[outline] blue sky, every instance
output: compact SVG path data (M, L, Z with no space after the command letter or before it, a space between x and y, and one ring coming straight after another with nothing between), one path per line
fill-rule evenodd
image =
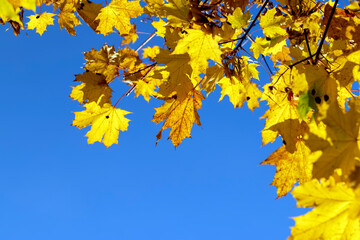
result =
M270 186L275 170L275 166L259 166L260 162L279 146L280 142L261 148L261 132L265 120L258 120L267 107L264 103L252 113L248 108L234 109L227 97L219 103L220 93L218 89L203 101L203 107L199 112L203 127L193 126L192 139L187 139L175 150L170 141L166 140L168 131L164 131L163 138L155 149L156 135L162 125L149 122L160 103L151 99L149 104L142 98L134 98L133 94L121 101L119 107L133 113L128 116L131 120L128 132L120 133L119 145L114 145L107 150L105 146L98 143L88 146L85 136L87 129L80 131L71 125L75 112L83 108L69 98L75 74L83 73L83 53L94 48L99 50L104 43L118 47L120 40L116 34L105 37L97 35L84 25L77 27L77 37L71 36L65 31L59 32L59 26L54 24L40 37L35 31L21 32L20 37L15 37L8 25L0 27L0 64L2 84L2 108L0 122L0 240L49 240L78 239L97 240L108 239L140 240L245 239L285 239L290 233L290 227L295 223L289 218L305 212L295 208L296 202L290 195L276 201L276 188ZM128 88L124 85L118 85L113 99L118 99Z

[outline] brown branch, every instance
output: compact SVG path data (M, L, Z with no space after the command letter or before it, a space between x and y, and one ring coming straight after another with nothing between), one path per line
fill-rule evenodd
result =
M305 30L304 28L305 39L307 47L309 52L309 56L311 56L312 55L309 44L308 39L308 31L310 31L306 28Z
M319 46L317 50L315 60L315 64L318 60L321 52L321 49L326 37L330 24L336 9L337 3L338 5L338 0L335 0L334 6L333 7L327 24L325 29L324 34L322 38Z
M268 74L271 80L271 75L267 68L260 62L262 61L257 61L257 60L253 55L248 52L243 48L241 48L242 50L243 51L249 55L249 56L253 58L265 69Z
M240 42L239 43L235 48L233 51L234 52L235 52L240 48L242 47L242 44L246 38L246 37L250 31L251 29L255 24L255 23L259 17L261 13L265 8L269 1L270 0L266 0L259 11L255 17L255 18L251 23L249 27L241 38Z

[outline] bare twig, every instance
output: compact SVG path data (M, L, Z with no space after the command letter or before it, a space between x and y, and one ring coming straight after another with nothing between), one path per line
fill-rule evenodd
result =
M324 34L322 38L319 46L317 50L315 60L315 64L318 61L321 51L322 46L325 40L328 30L330 26L331 21L335 12L338 2L338 0L335 0L334 6L333 7L327 24L325 29Z
M234 52L235 52L240 48L242 47L242 44L246 38L246 37L250 31L251 29L255 24L255 23L259 17L261 13L265 8L269 1L270 0L266 0L257 14L254 19L251 23L249 27L245 32L243 36L242 36L240 41L238 45L237 45L233 51Z

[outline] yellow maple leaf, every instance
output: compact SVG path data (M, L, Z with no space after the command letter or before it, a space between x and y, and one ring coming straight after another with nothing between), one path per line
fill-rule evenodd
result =
M102 34L106 35L109 33L114 32L113 27L114 27L122 34L129 34L132 27L130 22L131 18L135 18L139 16L144 12L138 1L117 0L113 0L110 4L105 7L101 9L100 13L95 20L100 20L97 30Z
M166 29L166 27L164 27L168 24L160 18L158 21L154 21L150 24L156 29L156 35L161 37L165 37Z
M354 41L355 43L359 43L360 39L359 34L356 33L360 31L360 21L357 17L351 16L351 12L350 14L348 9L347 12L342 9L336 9L335 14L331 13L333 8L330 4L326 4L324 14L321 25L326 25L330 17L332 18L331 21L332 24L330 26L327 33L327 36L332 38L336 40L339 39L346 39Z
M271 83L264 86L264 91L261 100L267 100L269 105L269 110L266 111L262 118L266 118L266 123L264 128L262 131L263 145L274 141L279 134L283 137L283 142L286 146L287 151L293 153L296 149L296 143L300 133L301 133L301 125L297 108L297 102L294 98L292 94L292 87L291 83L283 82L279 80L276 84Z
M76 100L81 104L85 102L90 102L95 101L101 106L106 103L111 103L111 99L112 91L108 85L104 75L98 74L91 72L87 71L82 74L76 75L75 81L82 82L80 85L73 87L70 97L74 100Z
M202 88L207 91L207 95L211 92L215 90L215 87L218 83L224 76L224 69L218 65L214 65L206 69L206 72L202 81Z
M144 58L148 57L150 60L154 60L154 58L158 55L160 51L160 47L159 46L155 46L153 47L148 47L143 49L143 58Z
M120 49L118 52L120 58L119 59L119 68L125 71L126 70L131 71L135 71L139 70L136 67L140 65L142 61L140 59L137 52L135 52L135 50L125 47L127 48Z
M312 179L312 164L309 158L310 151L303 141L299 140L296 144L296 151L293 153L289 153L286 149L285 145L283 145L274 152L265 160L260 164L276 165L276 172L273 181L270 185L277 187L277 198L284 196L289 192L295 183L299 180L299 183L302 184Z
M250 20L251 16L250 12L246 11L248 12L243 13L240 7L237 7L231 16L230 14L228 17L228 22L230 22L233 28L239 29L241 30L248 25L248 21Z
M84 53L84 57L87 61L85 66L84 68L94 73L98 73L103 74L106 78L106 82L110 83L118 73L119 57L120 57L118 52L116 52L114 47L112 45L111 47L106 44L100 49L100 51L93 49L91 51Z
M326 110L326 117L322 121L325 125L325 127L318 127L313 124L310 128L310 133L305 142L313 153L314 162L313 174L315 178L328 177L333 174L335 169L340 168L345 175L350 174L354 169L356 164L358 164L360 160L360 99L353 99L349 102L350 110L344 114L336 102L330 105Z
M146 1L146 5L144 8L144 13L150 16L163 17L165 17L165 11L163 8L163 7L165 4L164 0L144 0L145 3Z
M322 179L320 184L317 178L296 188L292 192L293 196L297 199L297 207L316 207L305 215L294 218L296 225L292 229L290 239L299 240L312 240L316 239L331 240L356 240L360 239L360 220L359 216L360 204L360 188L352 189L342 182L336 183L332 177L328 180Z
M166 67L156 66L155 67L147 68L144 73L140 78L139 80L137 79L132 82L136 85L135 92L135 97L137 97L141 95L143 96L145 100L149 102L150 98L150 96L158 97L158 93L154 90L168 77L164 77L163 72L167 76L167 72L165 71L161 71Z
M224 51L230 51L235 48L237 42L237 38L239 38L243 31L242 30L234 29L233 28L230 24L223 24L221 28L215 28L213 32L213 33L221 38L220 45L220 49Z
M259 57L259 54L268 55L275 55L282 52L283 51L283 47L287 45L286 40L288 39L285 37L281 36L277 36L275 37L270 39L266 38L261 38L257 37L254 42L252 42L250 49L253 51L255 59Z
M235 9L239 7L240 8L244 11L246 6L250 3L249 2L248 0L240 0L242 1L236 0L223 0L222 2L224 5L224 11L227 12L231 12Z
M132 24L129 33L125 34L119 34L124 38L122 42L122 44L128 45L129 44L132 42L133 43L135 43L138 38L138 36L136 31L137 27L136 29L136 24Z
M333 74L335 78L336 79L337 79L342 87L348 86L353 84L354 80L360 80L360 50L356 50L358 51L352 51L349 53L340 55L339 57L335 59L333 64L334 68L332 75Z
M229 98L229 100L234 106L234 108L238 108L242 107L243 103L247 101L248 108L253 111L257 107L259 107L259 102L258 100L262 95L261 91L257 88L257 84L243 79L242 81L234 78L223 77L218 83L222 89L221 93L220 102L226 94Z
M76 9L75 8L74 3L69 3L65 2L61 5L60 9L60 13L58 15L58 21L61 29L64 27L68 32L71 35L75 35L76 37L76 32L74 29L74 27L81 24L79 20L74 13Z
M221 63L221 55L222 53L218 45L218 41L210 34L208 34L201 30L189 29L188 28L187 33L183 38L179 40L172 54L181 54L188 53L190 57L190 64L194 70L196 69L201 72L205 72L208 65L207 59L210 59L217 63Z
M167 81L165 81L160 85L158 93L166 97L173 96L171 95L176 94L178 99L183 99L187 97L189 92L193 89L193 85L191 81L192 72L192 68L189 64L190 59L188 54L178 54L174 55L167 49L161 49L159 54L155 58L158 64L163 64L167 67L163 71L168 72L168 76ZM164 77L162 75L158 77Z
M91 125L91 129L86 135L88 138L88 143L92 144L97 141L102 142L107 148L113 144L117 144L118 142L119 131L127 131L129 119L125 118L124 115L131 113L117 108L114 108L111 104L107 103L102 106L102 107L95 102L89 103L84 105L86 110L79 112L75 112L75 118L72 124L80 129Z
M36 0L9 0L10 3L12 3L15 9L20 7L20 6L26 9L29 9L35 12L36 10Z
M48 25L54 25L53 23L54 19L52 17L56 14L45 12L40 15L35 14L28 17L30 20L28 23L28 29L32 29L36 28L36 32L40 34L40 37L46 29Z
M197 110L201 108L202 104L202 100L205 99L200 91L195 90L188 94L188 97L182 100L177 99L173 99L166 102L160 107L156 108L156 112L153 117L152 122L158 123L162 121L165 121L162 127L156 137L158 142L162 137L162 131L168 128L171 128L169 136L173 143L175 148L186 138L191 137L191 129L194 123L200 126L200 118L197 112Z
M169 0L167 4L165 4L161 7L165 12L165 14L170 25L174 27L186 27L190 22L189 14L190 10L189 5L189 1L183 0Z
M284 36L287 35L286 30L280 26L286 23L286 18L283 16L276 16L277 10L276 12L276 8L272 9L267 11L265 15L260 18L260 25L263 29L263 32L265 36L272 38L280 36Z
M22 26L23 26L22 20L20 18L18 13L20 12L20 7L22 7L26 9L29 9L35 12L36 8L36 0L0 0L0 19L4 20L5 21L14 21L18 23Z
M143 96L145 100L149 102L150 98L150 96L154 96L157 95L157 92L155 91L156 87L160 85L161 81L160 79L152 78L148 78L145 80L141 80L137 81L135 91L135 97L137 97L141 95Z
M15 21L19 23L21 23L19 15L17 14L19 10L19 9L14 8L14 6L7 0L0 0L0 7L1 5L0 12L0 18L6 21L10 20Z
M94 3L90 1L81 1L83 2L77 4L76 8L79 15L84 21L87 25L89 25L96 33L100 32L97 30L97 28L99 24L99 20L96 20L96 19L100 12L103 7L101 3L99 4Z

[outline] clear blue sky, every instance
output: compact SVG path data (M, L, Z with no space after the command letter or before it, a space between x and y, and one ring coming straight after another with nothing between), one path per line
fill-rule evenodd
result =
M79 104L69 98L75 74L81 73L84 61L82 52L90 51L92 46L99 50L104 43L118 47L119 39L116 34L105 37L97 35L84 25L77 27L77 37L69 36L66 31L59 32L59 26L54 24L41 37L34 31L28 31L28 38L23 30L19 37L15 37L8 25L0 27L0 57L2 106L0 124L0 240L62 240L66 239L107 240L156 240L285 239L290 233L290 227L295 223L289 218L305 212L295 208L296 202L290 195L276 201L276 188L270 186L275 170L275 166L259 166L260 162L279 146L280 142L261 148L261 131L265 121L259 119L266 109L265 103L253 113L246 108L234 109L227 98L218 103L219 89L203 102L203 109L199 110L202 127L194 126L191 139L187 139L175 150L170 141L166 140L168 131L164 132L164 136L155 149L156 135L162 125L149 122L160 102L152 100L148 103L142 98L134 98L133 94L120 102L120 107L134 114L128 115L131 120L128 132L120 133L119 145L114 145L107 150L105 146L98 143L88 145L85 137L86 129L80 131L70 125L74 116L73 112L81 110ZM128 88L119 84L113 99L118 99Z

